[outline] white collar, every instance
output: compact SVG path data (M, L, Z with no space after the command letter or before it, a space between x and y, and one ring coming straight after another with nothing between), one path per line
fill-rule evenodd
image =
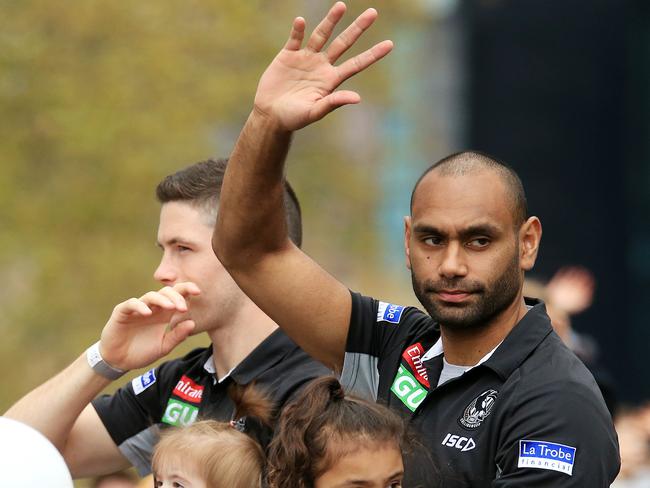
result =
M227 379L235 368L233 368L222 378L218 379L216 369L214 364L213 353L205 362L203 366L204 370L213 375L213 382L214 384L218 383L222 383L225 379Z
M442 338L439 338L437 342L422 356L421 361L423 362L431 359L444 353ZM479 362L469 368L468 370L481 364L487 361L493 354L496 350L502 343L502 341L494 348L479 360Z

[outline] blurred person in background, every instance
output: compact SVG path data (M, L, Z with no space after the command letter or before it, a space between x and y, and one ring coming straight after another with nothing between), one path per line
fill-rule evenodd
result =
M90 484L90 488L137 488L139 483L137 478L126 470L96 477Z
M638 408L634 408L619 414L616 420L616 429L619 437L621 456L621 471L615 482L612 484L612 488L645 488L650 487L650 406L646 406Z
M213 240L214 251L242 289L307 351L334 369L343 368L342 382L356 385L411 420L440 469L444 487L609 487L619 470L618 444L610 416L592 375L554 332L542 303L526 301L522 293L524 274L534 267L541 237L541 222L527 214L525 190L512 169L485 154L468 151L446 157L425 171L411 193L411 215L405 219L406 266L411 270L414 292L428 313L353 293L291 243L283 226L282 194L284 167L293 133L321 119L336 108L361 101L357 92L337 89L342 83L391 52L392 43L386 40L341 63L335 64L377 17L375 9L368 9L328 44L329 39L346 8L338 1L305 41L305 20L294 18L289 39L261 77L251 113L235 145L223 185L221 205ZM407 468L404 484L431 486L429 478L413 477Z
M583 362L594 376L603 396L612 417L616 415L617 403L615 382L608 370L602 365L599 359L599 346L593 337L585 333L578 332L573 328L571 317L585 311L593 303L596 281L592 273L586 268L579 266L567 266L559 269L547 284L533 278L527 279L524 284L524 296L540 298L545 302L547 312L551 320L554 330L563 341Z
M109 473L134 465L142 476L151 472L151 455L161 428L192 424L198 417L226 421L232 418L235 406L226 391L230 384L246 385L254 381L270 395L279 408L305 383L330 371L304 354L237 286L212 252L211 243L226 160L220 159L197 163L165 178L158 186L156 192L161 208L157 242L162 251L162 259L153 277L165 286L117 305L102 332L100 340L58 375L29 393L8 410L6 415L31 425L51 440L62 453L75 478ZM211 346L194 350L182 358L166 362L127 383L113 395L96 396L126 371L145 367L167 355L189 335L205 332L212 342ZM301 243L302 231L299 205L288 183L283 194L288 216L283 224L298 247ZM267 443L270 432L254 427L263 445Z

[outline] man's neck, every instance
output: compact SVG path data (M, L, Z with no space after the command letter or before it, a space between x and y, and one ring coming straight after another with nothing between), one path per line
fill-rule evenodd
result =
M238 309L237 316L232 318L226 326L207 331L212 343L214 365L218 379L222 379L240 363L262 342L278 328L277 324L254 305L252 303Z
M487 354L499 345L522 318L528 310L521 294L510 306L493 319L490 323L478 328L474 328L465 330L451 329L441 324L441 334L445 358L448 363L461 366L474 366Z

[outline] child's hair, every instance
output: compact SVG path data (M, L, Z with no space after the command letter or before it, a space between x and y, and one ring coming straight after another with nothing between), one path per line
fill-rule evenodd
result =
M152 462L154 474L167 466L178 467L204 480L209 488L261 488L265 461L264 451L257 441L239 430L233 424L209 420L202 420L185 427L171 428L164 431L154 451ZM249 416L264 424L269 422L269 416L272 409L264 394L253 386L244 388L231 388L229 392L236 405L235 418L240 419Z
M313 381L289 404L285 408L280 417L274 438L269 448L267 463L267 479L269 488L311 488L317 478L333 466L336 461L361 446L374 446L385 443L396 445L402 450L405 442L405 426L403 420L384 406L357 398L345 396L342 386L335 377L324 377Z

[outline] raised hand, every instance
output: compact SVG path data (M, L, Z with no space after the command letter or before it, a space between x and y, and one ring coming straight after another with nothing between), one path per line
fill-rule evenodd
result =
M100 351L104 360L114 367L125 370L140 368L148 365L167 354L190 335L195 325L188 315L190 297L200 294L200 290L194 283L186 282L162 288L158 291L151 291L138 298L132 298L117 305L101 334Z
M269 117L283 130L294 131L321 119L330 112L343 105L357 103L361 100L359 94L353 91L343 90L335 91L345 80L362 71L382 58L392 50L392 41L386 40L336 66L334 64L374 22L378 15L376 10L371 8L365 11L343 32L334 39L324 51L323 49L330 38L335 27L345 13L346 7L343 2L337 2L314 30L303 49L302 45L305 31L305 20L300 16L294 20L288 41L263 74L258 85L254 108L257 113Z
M577 266L565 267L558 270L547 285L546 289L549 304L558 308L570 315L576 314L581 312L588 308L591 304L593 299L595 287L595 279L592 273L585 268Z

